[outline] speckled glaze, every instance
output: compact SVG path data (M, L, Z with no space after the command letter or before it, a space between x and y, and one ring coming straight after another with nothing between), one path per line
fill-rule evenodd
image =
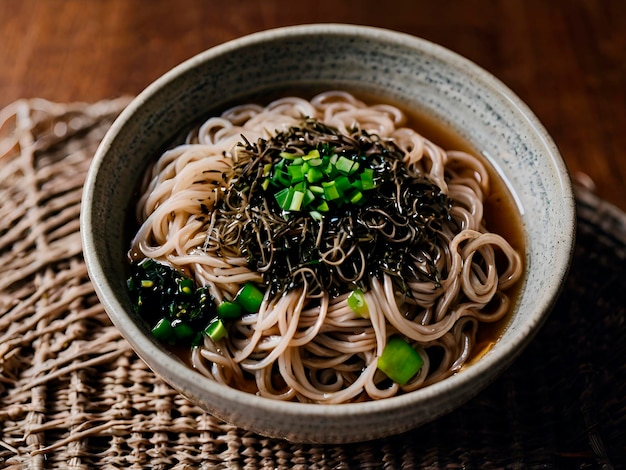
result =
M463 404L494 380L521 352L545 320L563 284L572 255L575 225L574 200L567 171L554 143L528 107L497 79L467 60L439 46L405 34L368 27L329 24L297 26L261 32L218 46L190 59L154 82L129 105L107 134L97 152L85 183L81 225L85 258L94 287L109 316L142 359L159 375L182 393L218 417L244 428L269 436L304 442L340 443L372 439L405 431L434 419ZM511 323L496 346L476 363L442 382L405 395L375 402L340 405L321 405L278 402L226 388L189 369L154 342L141 322L133 316L125 285L125 254L129 245L126 223L133 192L149 160L179 131L217 107L266 90L299 85L345 89L373 94L406 105L448 123L487 157L510 186L522 213L527 245L527 277Z

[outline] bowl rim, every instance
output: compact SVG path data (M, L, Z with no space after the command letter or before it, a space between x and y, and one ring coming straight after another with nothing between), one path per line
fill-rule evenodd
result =
M429 401L469 386L490 369L497 368L501 372L519 355L545 321L563 287L572 260L575 237L575 201L567 169L554 142L539 120L523 101L497 78L475 63L451 50L422 38L401 32L372 26L336 23L320 23L286 26L252 33L212 47L191 57L160 76L139 93L119 115L102 140L95 154L85 181L80 221L85 262L96 293L113 323L152 370L174 386L182 383L191 385L191 390L183 390L192 396L202 388L211 394L240 406L251 407L269 413L325 418L332 415L334 419L361 414L379 414ZM563 241L557 245L561 262L554 274L555 283L547 286L543 302L529 317L516 336L459 373L451 376L442 381L412 392L380 400L334 405L280 401L255 395L228 387L212 380L182 364L179 360L157 346L132 319L117 299L94 249L96 244L94 234L90 229L92 222L93 189L101 166L117 136L138 110L163 88L172 83L179 75L188 73L200 64L254 44L288 38L319 35L366 36L372 40L401 44L438 57L458 69L471 72L474 78L507 102L535 133L542 143L553 164L557 169L566 222L572 227L571 231L565 230ZM485 385L478 387L477 393L484 389Z

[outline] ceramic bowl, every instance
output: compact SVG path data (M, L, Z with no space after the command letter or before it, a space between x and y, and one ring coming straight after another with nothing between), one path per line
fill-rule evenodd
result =
M553 141L527 106L510 90L490 74L459 55L427 41L401 33L363 26L324 24L282 28L253 34L212 48L177 66L146 88L119 116L97 150L85 184L81 223L85 259L95 290L114 324L153 371L196 404L229 423L268 436L303 442L340 443L368 440L406 431L432 420L462 405L496 378L520 354L544 322L563 285L572 254L575 223L574 199L566 168ZM403 103L449 126L487 158L509 186L522 213L527 271L519 298L509 324L492 350L472 365L441 382L408 394L378 401L336 405L285 403L233 390L205 378L159 346L140 319L133 314L125 283L127 270L125 255L129 246L128 215L132 208L136 186L150 160L179 132L222 105L244 99L250 95L294 86L345 89Z

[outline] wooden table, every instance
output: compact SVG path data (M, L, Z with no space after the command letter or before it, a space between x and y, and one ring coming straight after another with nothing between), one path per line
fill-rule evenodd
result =
M138 93L153 80L178 63L207 48L248 33L274 27L311 22L347 22L391 28L436 42L469 58L501 79L531 107L555 139L574 178L596 184L599 196L626 210L626 40L626 3L618 0L527 0L523 2L478 0L422 2L411 0L318 0L311 2L284 0L245 1L241 0L19 0L0 0L0 108L19 98L41 97L56 101L90 101Z
M15 203L33 217L1 218L0 228L0 468L124 468L178 468L231 463L233 468L305 468L309 461L320 468L388 468L601 468L626 461L623 434L626 412L624 293L626 286L626 216L583 191L578 200L580 219L576 254L565 289L545 327L503 377L463 407L422 428L393 438L345 446L298 445L245 433L200 412L159 381L106 320L92 290L76 241L78 227L53 213L53 222L32 230L29 221L43 217L37 206ZM428 39L466 56L501 79L533 109L555 139L575 179L597 187L597 194L626 211L626 0L41 0L0 0L0 110L17 99L39 97L58 102L91 101L136 94L164 72L202 50L246 34L279 26L319 22L343 22L385 27ZM78 147L72 139L72 166L62 165L64 172L38 172L46 190L55 193L55 200L73 202L68 213L77 215L79 183L55 184L67 174L85 171L92 147ZM0 210L19 200L49 200L44 197L28 198L32 174L27 154L18 165L0 159L0 175L15 174L22 199L0 195ZM46 156L57 151L48 143Z

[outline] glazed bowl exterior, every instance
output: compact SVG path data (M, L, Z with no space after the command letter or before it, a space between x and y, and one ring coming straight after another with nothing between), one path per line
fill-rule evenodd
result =
M575 213L572 189L566 168L552 139L527 106L496 78L461 56L432 43L402 33L355 25L322 24L287 27L253 34L207 50L166 73L135 98L114 123L97 150L85 184L81 220L84 256L93 285L111 320L151 369L185 396L222 420L264 435L302 442L337 443L361 441L403 432L430 421L462 405L500 375L522 351L542 325L561 290L570 263L574 241ZM285 403L227 388L192 370L154 341L146 325L134 315L126 286L129 233L128 222L138 183L148 165L181 130L206 117L212 110L264 93L290 88L343 89L399 103L450 127L488 160L509 186L522 216L526 248L526 276L510 321L496 345L483 357L459 373L423 389L380 401L335 405Z

